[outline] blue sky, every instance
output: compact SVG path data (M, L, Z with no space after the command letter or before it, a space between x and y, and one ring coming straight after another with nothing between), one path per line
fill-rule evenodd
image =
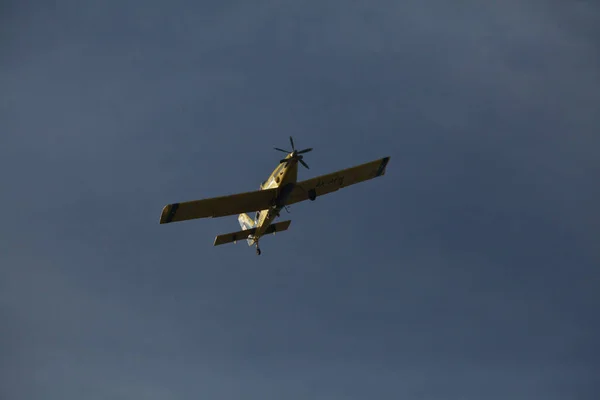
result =
M518 1L487 2L393 1L348 2L342 1L117 1L95 2L57 1L5 3L0 19L2 54L0 61L0 203L4 211L0 231L0 397L8 399L189 399L204 398L237 399L593 399L600 389L599 254L600 94L600 7L592 2ZM291 208L291 230L263 240L260 258L244 243L213 248L214 235L239 229L236 217L158 225L164 204L257 189L281 158L271 147L286 147L292 134L299 148L315 147L305 158L312 169L299 171L302 179L391 155L386 176Z

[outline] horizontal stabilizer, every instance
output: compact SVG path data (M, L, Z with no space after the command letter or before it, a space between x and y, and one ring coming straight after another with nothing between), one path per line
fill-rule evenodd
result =
M214 247L220 245L246 239L252 235L256 232L256 228L235 232L229 233L216 236L214 243ZM277 232L284 231L288 229L291 222L292 221L288 220L269 225L263 235L271 234Z

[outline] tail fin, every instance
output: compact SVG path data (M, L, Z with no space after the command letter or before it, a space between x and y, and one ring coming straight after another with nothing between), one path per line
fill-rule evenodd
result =
M256 225L255 221L249 216L245 213L241 213L243 214L239 214L238 219L240 226L244 231L248 230L252 230ZM248 246L252 246L253 244L252 232L246 237L247 239Z
M243 230L247 230L255 227L255 221L245 213L241 213L243 214L239 214L238 219L240 226Z
M214 245L215 246L238 241L239 240L248 239L249 244L253 243L250 238L256 232L256 228L252 228L244 230L220 235L215 238ZM270 225L266 230L263 235L272 234L276 232L284 231L288 229L291 221L289 220Z

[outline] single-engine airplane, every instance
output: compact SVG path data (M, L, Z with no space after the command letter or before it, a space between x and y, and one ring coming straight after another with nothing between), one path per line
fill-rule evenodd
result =
M261 185L258 191L248 192L213 198L169 204L164 207L160 219L160 224L203 218L213 218L238 214L238 221L242 230L216 236L214 246L220 245L246 239L249 246L256 245L256 253L260 255L259 239L265 235L287 230L291 222L290 220L274 223L274 219L280 216L281 209L295 203L307 200L313 201L318 197L351 185L384 175L390 157L386 157L353 167L303 181L297 183L298 163L308 169L308 165L304 162L302 154L310 152L312 148L297 151L290 135L292 151L276 148L274 149L288 154ZM247 213L256 212L253 220Z

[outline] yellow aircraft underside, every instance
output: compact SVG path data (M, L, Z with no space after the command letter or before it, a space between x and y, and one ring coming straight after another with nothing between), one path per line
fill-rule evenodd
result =
M386 157L360 165L296 183L288 182L293 185L287 197L282 202L281 195L285 187L280 184L275 187L256 191L199 200L169 204L164 207L160 219L161 224L176 222L201 218L212 218L270 209L296 203L331 193L348 186L384 175L390 157Z

